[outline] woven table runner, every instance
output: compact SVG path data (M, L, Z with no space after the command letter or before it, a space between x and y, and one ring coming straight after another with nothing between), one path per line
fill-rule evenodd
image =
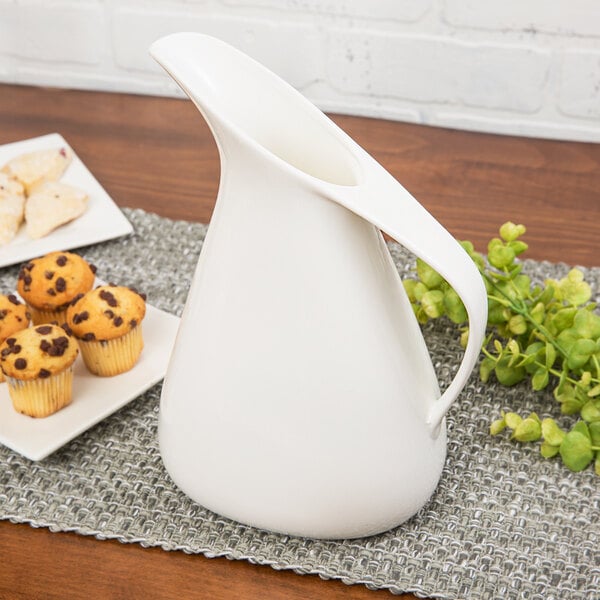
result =
M0 519L131 543L248 561L344 581L418 596L451 599L515 598L537 600L600 599L599 479L590 468L580 473L571 473L557 460L544 460L535 445L517 445L500 436L492 438L488 433L489 422L502 410L535 411L542 417L558 415L551 394L532 393L526 384L509 388L481 383L475 373L448 416L448 455L439 486L429 503L412 519L396 529L373 537L347 541L309 540L262 531L227 520L194 503L176 488L163 468L157 445L157 418L161 388L159 384L46 459L35 463L0 445ZM136 229L132 236L82 249L80 253L96 265L103 278L146 291L149 303L177 315L181 313L206 230L204 225L169 220L138 210L123 210ZM449 383L462 357L455 326L442 318L425 326L424 333L442 388ZM536 279L563 277L570 269L565 265L525 261L525 271ZM415 261L400 245L389 245L400 272L407 276ZM4 294L14 289L18 266L0 270L0 287ZM600 268L583 269L597 296L600 286ZM569 420L558 418L566 426Z

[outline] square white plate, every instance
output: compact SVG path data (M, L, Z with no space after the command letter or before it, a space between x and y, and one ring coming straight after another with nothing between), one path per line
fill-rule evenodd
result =
M70 405L48 417L36 419L17 413L13 408L6 383L0 383L0 443L34 461L41 460L83 432L131 401L164 377L179 325L179 318L147 304L147 311L143 323L144 348L137 364L128 372L112 377L98 377L88 372L80 355L76 360L74 373L73 400Z
M132 226L107 193L74 152L73 160L59 181L78 187L86 192L89 197L87 209L80 217L69 223L60 227L41 239L33 240L28 237L23 226L13 240L0 248L0 267L26 261L53 251L67 250L130 234L133 230ZM61 135L55 133L0 146L0 168L11 159L23 153L66 146L70 147Z

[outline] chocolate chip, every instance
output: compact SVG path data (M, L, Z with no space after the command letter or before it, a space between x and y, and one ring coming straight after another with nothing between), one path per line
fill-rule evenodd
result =
M22 322L23 320L20 316L16 316L16 318L18 322Z
M116 307L117 303L116 299L112 293L106 290L101 290L99 294L99 297L105 301L108 305L112 307Z
M130 327L133 328L135 328L137 325L137 320L135 319L131 319L130 323Z
M0 320L3 320L6 315L8 314L8 310L4 309L2 310L0 310Z
M79 293L71 300L70 305L75 305L84 295L83 293Z
M48 340L44 339L40 341L40 349L44 352L48 353L48 352L52 346L52 345Z
M14 294L11 294L7 297L10 302L15 305L20 305L21 303L18 299Z
M36 328L36 332L42 335L46 335L52 332L52 327L47 325L43 325Z
M46 270L44 274L45 278L49 280L51 280L52 279L54 275L54 271L52 271Z
M104 315L108 318L111 319L115 316L113 311L109 309L108 309L104 311Z
M144 293L139 292L135 287L129 287L130 290L138 295L145 301L146 301L146 294Z
M88 311L84 311L81 313L76 313L73 317L73 322L74 324L78 324L88 319L89 315Z
M81 339L85 341L91 341L95 340L95 334L91 332L84 334Z
M16 369L21 370L25 369L27 366L27 361L23 358L18 358L17 360L16 358L14 365Z
M93 264L89 264L90 269L94 275L97 271L97 267Z
M118 316L114 318L113 323L114 325L118 327L119 326L123 323L123 321L122 317Z
M65 279L61 277L58 277L55 283L55 287L58 292L64 292L66 289L67 285Z
M62 356L65 352L69 345L69 341L67 337L63 336L59 336L59 337L52 339L50 347L45 351L51 356Z
M47 294L54 297L55 295L56 297L56 293L55 289L51 288L48 288L46 291Z
M32 279L30 275L26 274L25 274L23 278L23 283L24 281L25 286L30 286L32 282Z
M10 347L14 346L16 342L16 339L11 337L12 338L8 338L5 340L7 345Z
M50 377L51 373L46 369L42 368L41 370L40 368L39 375L38 373L39 378L46 378Z
M61 326L61 328L68 334L66 335L72 336L73 334L72 330L68 324L67 323L63 323Z
M64 255L59 255L61 256L57 257L56 262L57 265L62 267L66 265L67 261L67 257Z
M22 348L20 345L17 344L13 346L12 345L11 349L14 354L18 354L21 352Z

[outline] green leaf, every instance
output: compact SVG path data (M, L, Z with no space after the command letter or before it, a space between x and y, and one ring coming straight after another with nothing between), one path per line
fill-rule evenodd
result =
M592 444L592 445L596 447L600 447L600 422L596 421L589 424L588 427Z
M518 314L511 317L508 323L508 327L511 332L515 335L521 335L526 332L528 327L527 322L524 316Z
M415 287L418 282L413 279L407 279L402 281L403 286L411 303L416 302L416 298L414 292Z
M417 260L417 274L420 280L430 289L436 289L445 281L442 276L425 262L419 258Z
M566 434L558 425L553 419L549 418L545 418L541 424L542 435L546 443L552 446L558 447L562 442Z
M530 312L530 316L534 321L538 325L543 323L546 313L544 304L541 302L537 302L537 304L532 308Z
M428 292L429 291L428 287L424 285L420 280L413 288L413 293L416 300L420 302L424 294Z
M600 395L600 384L597 384L597 385L591 388L587 393L588 397L594 398Z
M567 363L570 369L574 370L583 367L588 361L596 348L595 341L588 339L578 339L573 345L569 351Z
M556 360L556 350L554 346L547 341L545 348L545 364L548 369L552 368Z
M531 381L532 383L532 390L539 391L547 387L549 380L549 371L545 368L539 368L534 374Z
M551 320L553 324L560 331L570 328L573 324L575 315L577 313L577 309L573 307L567 307L557 311L552 317ZM551 287L546 289L552 289Z
M580 433L585 436L591 441L591 434L588 426L586 422L579 420L573 427L571 431L574 431Z
M480 378L485 384L489 379L490 374L493 372L496 364L496 361L486 356L482 361L480 365Z
M526 232L525 226L521 224L517 225L509 221L503 224L500 228L499 232L502 239L507 242L512 242L518 238Z
M503 431L506 427L506 422L504 418L503 418L495 420L491 423L490 428L490 434L492 435L496 435Z
M564 278L559 282L562 299L573 306L581 306L590 300L592 293L591 288L588 283L583 280L583 273L578 269L572 269L568 274L566 278Z
M582 338L592 339L596 339L600 337L600 316L597 315L585 309L579 309L575 315L573 325L575 329Z
M499 269L505 268L512 264L516 256L514 250L507 246L497 244L488 249L488 259L490 263L493 266Z
M526 375L526 372L524 368L519 366L510 366L511 356L503 356L497 361L494 372L499 382L504 385L511 386L516 384L523 380Z
M591 440L578 431L570 431L565 437L560 447L560 455L565 465L572 471L577 472L586 468L594 458L594 454L591 448Z
M444 293L439 290L430 290L423 295L421 299L421 306L428 317L433 318L438 318L444 314L444 302L443 304Z
M516 429L521 422L522 422L522 418L517 413L511 412L507 412L504 417L506 424L510 429Z
M589 401L582 407L581 412L581 416L587 423L600 422L600 402Z
M512 438L520 442L530 442L539 440L541 436L541 426L539 420L529 417L522 420L514 431Z
M600 476L600 451L597 451L596 454L595 467L594 465L595 474Z
M557 455L560 451L560 447L551 445L545 442L543 442L540 447L541 455L545 458L551 458Z
M516 240L518 241L513 241L509 242L509 244L510 248L514 251L516 255L520 255L528 249L528 244L520 240Z
M456 292L451 287L444 293L443 302L447 316L455 323L460 324L466 322L468 318L466 310L462 301Z

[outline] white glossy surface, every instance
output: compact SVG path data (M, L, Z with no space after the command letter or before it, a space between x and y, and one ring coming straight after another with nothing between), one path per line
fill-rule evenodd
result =
M150 52L187 92L209 123L218 144L222 165L218 200L198 264L163 389L159 422L160 453L174 481L195 500L220 514L260 527L297 535L332 538L365 536L399 525L424 505L437 485L445 458L446 440L443 416L462 388L478 356L486 321L486 297L480 275L457 242L380 166L333 123L292 88L252 60L218 40L196 34L176 34L155 42ZM471 322L471 339L457 377L442 398L422 335L379 229L384 230L435 267L450 281L465 302Z
M43 238L33 240L28 237L23 226L13 240L0 248L0 267L22 262L55 251L67 250L80 247L126 235L133 231L132 226L104 189L73 151L73 160L59 181L81 188L89 195L88 205L85 213L75 220L58 228ZM0 146L0 168L11 159L23 153L66 146L70 147L64 138L57 133L43 136Z
M79 355L75 365L73 392L73 402L68 406L47 418L35 419L18 413L13 409L6 383L0 383L0 442L13 450L34 461L41 460L74 438L131 401L164 377L180 319L147 304L147 312L143 324L144 348L139 360L132 370L114 377L98 377L88 371Z

